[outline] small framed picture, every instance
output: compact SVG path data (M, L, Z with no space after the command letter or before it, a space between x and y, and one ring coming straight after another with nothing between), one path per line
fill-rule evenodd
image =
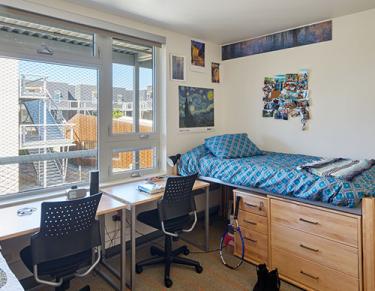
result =
M171 80L180 81L185 81L186 77L185 66L185 57L172 54L170 56L170 68Z
M212 62L211 65L211 78L213 83L220 83L220 64L218 63Z
M199 41L193 40L191 40L191 63L193 66L204 67L205 67L205 43Z

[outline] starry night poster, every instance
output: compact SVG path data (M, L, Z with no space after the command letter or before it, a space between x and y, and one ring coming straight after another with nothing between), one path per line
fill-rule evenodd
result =
M201 88L184 86L179 86L179 125L180 129L197 128L210 128L214 127L214 89Z

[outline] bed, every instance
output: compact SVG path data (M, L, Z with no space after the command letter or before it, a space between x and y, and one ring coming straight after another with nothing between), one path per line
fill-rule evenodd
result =
M364 196L375 196L375 166L364 172L349 182L341 179L330 177L320 177L302 170L297 170L297 166L320 159L319 157L296 154L290 154L270 152L262 152L262 154L249 157L235 158L220 158L213 155L204 144L193 149L182 155L179 165L179 175L188 175L198 172L200 176L213 178L229 184L260 189L267 192L287 196L333 204L333 205L353 208L357 207Z

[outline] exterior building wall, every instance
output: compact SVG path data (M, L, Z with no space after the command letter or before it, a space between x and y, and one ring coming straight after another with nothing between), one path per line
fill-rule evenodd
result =
M0 108L0 122L1 126L0 135L0 158L6 157L17 156L19 155L19 106L18 85L19 71L18 60L2 58L0 58ZM0 165L0 195L19 191L19 168L18 164L13 164L9 165Z

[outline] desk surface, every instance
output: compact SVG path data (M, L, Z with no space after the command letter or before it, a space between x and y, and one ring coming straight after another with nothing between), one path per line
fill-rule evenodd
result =
M0 220L1 224L0 233L0 241L36 232L39 228L40 224L40 211L42 202L65 201L67 196L63 196L55 197L55 198L33 201L34 202L20 204L8 207L0 208ZM98 216L107 214L126 207L127 206L123 203L106 195L102 195L102 197L98 207L97 214ZM24 207L36 208L36 211L30 215L21 216L17 215L17 210Z
M149 194L138 190L138 186L146 181L138 181L134 182L125 184L113 185L115 186L101 188L101 192L102 192L121 201L126 204L131 205L137 205L149 202L158 200L162 197L164 193L162 192L155 194ZM205 181L196 180L194 185L193 190L203 189L208 187L211 185Z

